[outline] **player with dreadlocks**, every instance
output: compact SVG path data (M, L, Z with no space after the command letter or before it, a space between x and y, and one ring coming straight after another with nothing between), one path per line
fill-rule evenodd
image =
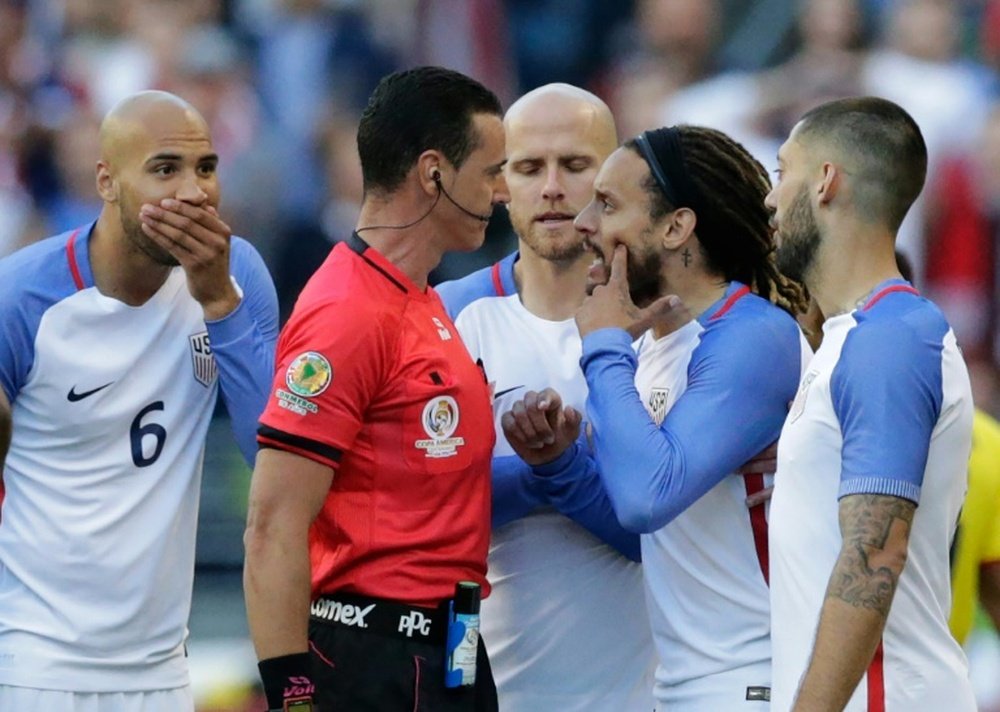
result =
M805 307L803 289L778 273L764 199L769 189L767 174L742 146L716 130L684 126L647 131L609 156L595 180L593 201L575 220L597 258L590 274L592 293L575 316L583 341L582 365L589 387L587 410L593 438L577 438L582 415L564 406L556 392L529 393L503 418L505 433L515 451L531 465L538 485L562 512L605 507L628 530L640 534L650 622L659 657L654 693L660 710L768 710L771 674L766 503L747 509L746 498L771 484L755 456L777 439L810 351L792 315Z

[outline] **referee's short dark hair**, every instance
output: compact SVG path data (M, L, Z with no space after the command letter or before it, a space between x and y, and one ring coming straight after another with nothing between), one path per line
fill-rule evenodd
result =
M422 152L433 149L438 150L458 169L482 140L473 126L473 115L483 113L502 116L502 106L496 95L477 81L458 72L438 67L425 66L388 74L376 86L361 117L357 139L365 193L390 194L400 186Z
M894 231L898 229L910 207L923 188L927 169L927 147L917 123L903 108L888 100L875 97L855 97L825 103L807 112L800 121L796 136L807 148L815 144L821 144L838 152L848 165L855 185L854 196L858 211L863 219L884 224Z

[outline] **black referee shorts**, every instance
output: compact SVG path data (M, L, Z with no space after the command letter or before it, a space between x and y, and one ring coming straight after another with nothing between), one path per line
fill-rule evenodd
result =
M478 649L475 686L448 689L444 685L444 643L394 635L369 625L367 629L330 622L314 615L310 619L309 632L312 666L317 692L316 700L321 712L494 712L498 710L497 693L485 648L480 638Z

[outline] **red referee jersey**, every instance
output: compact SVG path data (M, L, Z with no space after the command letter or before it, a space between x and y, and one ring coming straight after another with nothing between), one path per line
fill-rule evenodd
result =
M485 574L490 528L490 465L495 436L488 388L482 369L473 362L434 290L420 291L405 274L354 234L347 243L338 244L304 289L279 340L275 382L259 428L259 444L289 451L335 468L332 488L309 534L313 597L341 590L431 607L453 594L456 580L476 580L488 592Z

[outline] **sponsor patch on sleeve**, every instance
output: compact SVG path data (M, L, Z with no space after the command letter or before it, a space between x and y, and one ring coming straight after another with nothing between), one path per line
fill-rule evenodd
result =
M288 390L279 387L275 393L279 407L299 415L316 414L320 408L310 400L324 392L333 379L333 370L328 360L320 353L313 351L301 353L286 368L285 380Z

